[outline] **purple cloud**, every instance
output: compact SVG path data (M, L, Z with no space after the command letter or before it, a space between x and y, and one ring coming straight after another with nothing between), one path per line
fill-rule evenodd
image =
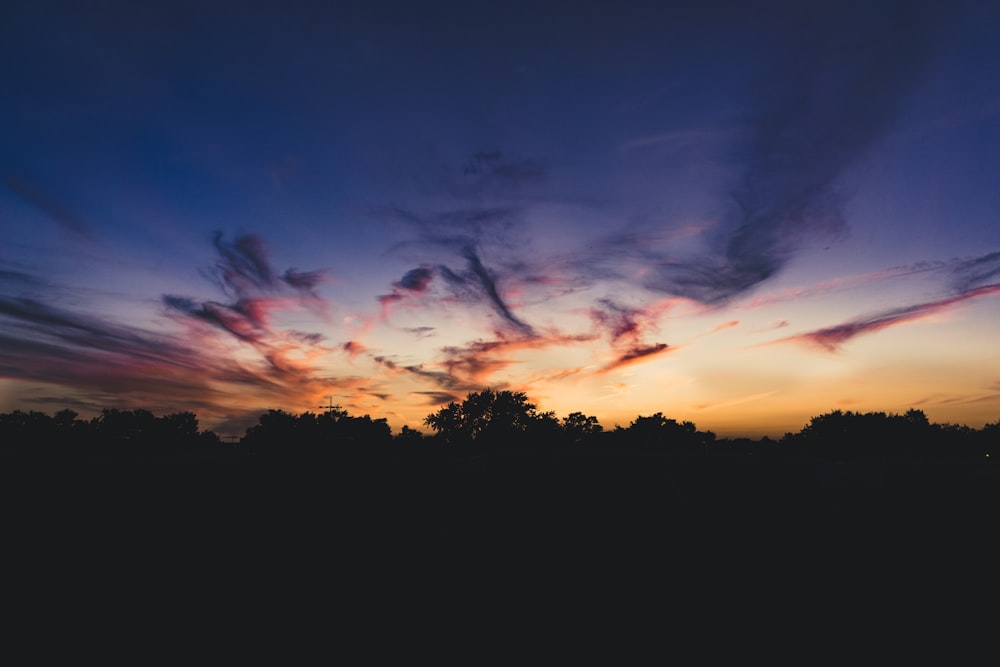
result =
M663 353L670 349L670 346L664 343L658 343L646 346L634 346L627 349L613 360L601 368L599 372L603 373L620 368Z
M434 274L432 268L426 266L422 266L410 270L394 285L398 288L421 293L427 290Z
M965 301L1000 293L1000 284L993 284L972 289L962 294L944 299L893 309L833 326L782 339L776 342L800 342L814 345L831 352L837 351L842 344L858 336L919 319L940 312Z
M480 260L473 247L469 245L463 249L463 254L469 264L469 268L478 280L490 303L496 311L505 320L528 334L533 334L532 328L514 315L500 295L493 277Z

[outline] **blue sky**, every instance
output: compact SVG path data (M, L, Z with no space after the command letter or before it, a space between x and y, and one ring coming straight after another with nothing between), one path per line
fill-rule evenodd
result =
M108 406L196 411L205 425L238 432L265 408L305 411L328 401L412 427L443 403L484 387L523 389L545 410L594 414L608 427L657 410L724 434L779 435L830 409L925 410L932 419L977 425L1000 418L1000 356L995 347L1000 269L1000 94L994 82L1000 59L1000 8L989 2L732 2L234 3L14 2L0 9L0 54L3 58L0 160L0 409L97 411Z

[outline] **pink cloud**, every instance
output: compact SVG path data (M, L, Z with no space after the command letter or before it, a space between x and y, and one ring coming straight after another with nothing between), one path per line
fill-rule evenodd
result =
M700 335L699 337L713 334L723 330L735 327L740 324L740 320L733 320L720 324L708 331Z
M627 366L647 361L654 357L662 354L673 348L664 343L656 343L656 344L645 346L639 346L628 349L598 371L600 373L604 373Z
M882 330L894 326L921 319L949 309L958 304L981 297L1000 293L1000 283L972 289L959 295L936 301L913 305L887 311L837 325L782 339L775 342L794 342L810 344L831 352L838 351L841 345L857 336Z
M357 341L352 340L346 342L342 345L342 349L352 357L354 357L368 350L366 347Z

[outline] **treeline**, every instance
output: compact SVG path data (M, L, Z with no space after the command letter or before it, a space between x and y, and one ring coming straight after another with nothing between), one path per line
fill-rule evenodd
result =
M551 412L540 412L522 392L487 390L470 394L460 403L454 402L427 416L424 422L434 433L429 436L405 426L395 435L384 418L357 417L337 408L318 413L295 414L269 409L237 442L227 442L210 430L199 430L197 415L186 411L158 417L146 410L107 409L87 421L68 409L51 416L37 411L0 413L0 455L10 457L253 457L257 458L425 461L466 458L480 454L523 456L548 455L589 457L607 455L653 455L691 460L704 458L813 460L826 462L935 461L987 462L1000 442L1000 421L977 428L930 422L922 411L912 409L904 413L834 411L813 418L802 430L777 439L718 438L710 431L701 431L692 422L672 420L661 413L637 417L626 427L603 428L596 418L576 411L560 419Z
M198 419L193 412L179 412L159 417L144 409L129 410L105 409L97 416L88 420L79 419L75 411L67 409L57 412L53 417L38 411L18 411L0 414L0 455L13 456L70 457L83 456L130 457L157 456L199 456L207 452L221 451L222 440L213 432L199 430Z

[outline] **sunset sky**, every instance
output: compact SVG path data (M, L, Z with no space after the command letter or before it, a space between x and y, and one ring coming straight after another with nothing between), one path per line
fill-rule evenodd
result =
M989 1L687 2L424 2L59 2L8 0L0 8L0 411L73 409L88 418L106 407L197 412L202 426L237 436L267 408L318 412L327 402L413 428L438 407L485 387L523 391L543 410L595 414L607 429L657 411L721 435L780 436L831 410L924 410L931 420L979 427L1000 417L1000 3Z

